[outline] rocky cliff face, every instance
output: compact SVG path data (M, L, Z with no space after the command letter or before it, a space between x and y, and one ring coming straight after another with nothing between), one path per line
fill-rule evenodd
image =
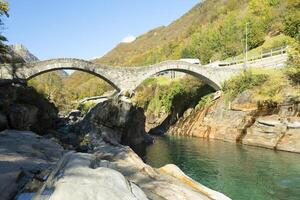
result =
M81 129L80 131L85 133L98 131L105 141L106 140L113 144L121 143L124 144L139 144L145 141L146 134L145 127L145 118L144 111L140 108L135 106L129 101L116 98L105 100L97 105L89 111L82 121L77 125Z
M300 153L300 107L299 109L300 102L298 97L287 97L284 103L278 104L274 102L268 102L258 103L252 100L251 94L249 92L245 92L234 100L231 105L227 105L223 99L218 100L211 107L200 110L190 109L184 115L176 124L169 129L168 134L177 135L185 135L211 139L216 139L233 142L279 150L294 152Z
M72 113L78 116L70 116L73 122L70 122L58 131L61 132L59 137L66 143L82 151L91 151L100 143L104 141L110 144L118 146L120 144L133 145L152 142L152 138L146 134L145 127L145 118L143 109L135 106L127 99L120 99L116 97L114 98L105 98L94 107L90 109L88 113L83 117L77 117L81 114Z
M42 135L46 134L48 129L54 129L58 114L58 111L55 106L46 99L33 88L21 85L16 84L12 85L0 86L0 131L1 131L7 128L19 130L29 130L33 131Z

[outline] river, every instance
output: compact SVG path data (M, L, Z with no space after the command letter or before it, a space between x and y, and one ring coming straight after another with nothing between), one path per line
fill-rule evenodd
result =
M145 162L153 167L160 167L170 163L177 165L189 176L195 180L215 190L222 192L234 200L300 200L300 154L281 152L260 148L239 145L218 141L209 141L198 138L181 137L171 136L156 137L156 142L142 151L140 149L138 153Z

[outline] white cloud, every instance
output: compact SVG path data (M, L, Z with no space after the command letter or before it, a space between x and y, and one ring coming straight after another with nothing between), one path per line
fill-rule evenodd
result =
M136 37L132 35L130 35L126 37L122 40L122 43L130 43L134 41L135 41Z

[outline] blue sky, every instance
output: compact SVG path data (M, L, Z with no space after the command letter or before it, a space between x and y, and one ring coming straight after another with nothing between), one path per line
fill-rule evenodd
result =
M181 16L199 2L199 0L84 0L9 0L10 6L10 18L5 21L5 28L3 33L8 39L10 44L21 43L25 45L31 52L41 59L45 59L61 57L71 57L89 59L103 55L128 36L137 36L144 33L149 30L162 25L167 25Z

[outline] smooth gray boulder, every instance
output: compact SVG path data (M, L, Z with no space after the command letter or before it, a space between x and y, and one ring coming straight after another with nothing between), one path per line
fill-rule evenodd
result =
M91 168L91 163L95 158L92 154L74 153L70 153L65 155L61 162L50 176L45 186L37 194L33 199L38 200L89 200L149 200L141 189L133 183L128 181L121 173L115 170L103 167L95 168L96 169ZM46 192L51 191L53 192Z
M223 194L212 190L200 184L188 177L178 168L173 165L158 169L154 169L147 165L128 147L120 146L116 147L103 142L94 154L90 154L70 152L63 157L52 172L42 189L37 193L33 200L105 200L163 200L231 200Z
M113 146L104 144L95 149L95 154L96 160L92 164L93 168L102 167L108 167L120 172L130 181L135 183L138 187L142 189L149 199L154 200L183 200L181 199L190 200L229 200L231 199L216 191L210 189L193 180L185 175L177 168L170 173L171 170L162 170L153 168L146 164L129 147L119 146ZM174 171L181 176L175 176Z
M63 153L63 148L53 140L46 139L31 132L17 131L7 130L0 133L0 200L8 200L12 199L27 182L34 177L34 174L43 170L47 169L51 166L55 164L55 162L59 160Z

